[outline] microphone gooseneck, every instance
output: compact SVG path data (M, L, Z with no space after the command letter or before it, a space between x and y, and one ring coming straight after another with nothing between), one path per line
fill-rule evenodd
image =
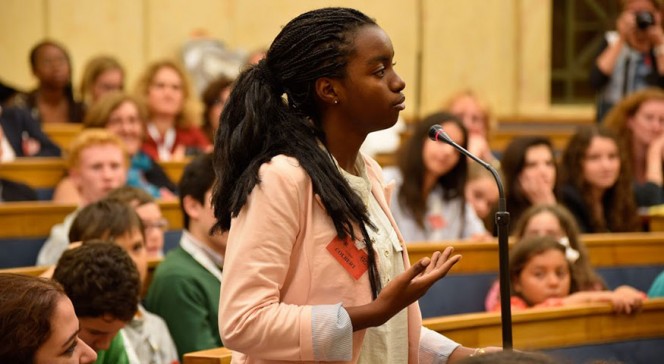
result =
M496 170L488 163L484 161L453 141L445 131L441 125L436 124L431 127L428 134L431 140L449 144L461 153L478 163L491 172L495 180L499 190L499 203L498 210L495 215L495 220L498 233L499 253L499 269L501 314L503 345L503 349L512 349L512 328L510 290L509 267L509 255L508 237L509 215L506 209L506 199L503 184L500 176Z

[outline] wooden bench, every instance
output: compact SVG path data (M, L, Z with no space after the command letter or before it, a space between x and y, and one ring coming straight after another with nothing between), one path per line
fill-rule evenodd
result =
M441 251L448 246L453 246L456 252L464 257L449 273L447 277L435 283L419 301L423 317L433 317L445 315L484 311L484 300L489 289L498 276L498 251L496 242L479 243L461 242L451 243L438 242L434 243L412 243L407 245L411 263L414 263L437 250ZM651 283L664 268L664 233L616 233L612 234L590 234L581 236L581 240L586 244L591 263L611 289L623 284L632 286L643 291L647 291Z
M646 301L641 312L631 315L615 315L608 304L591 304L557 308L533 309L513 313L513 341L515 349L524 350L547 350L569 348L568 359L578 359L573 350L591 346L595 347L595 359L609 360L613 350L603 350L607 346L620 350L619 343L647 339L655 339L655 344L647 349L648 353L622 353L631 358L654 353L661 355L664 338L664 299ZM476 313L426 319L422 322L425 326L469 347L502 346L501 321L499 313ZM185 354L183 364L213 364L230 363L231 353L225 347Z
M664 299L656 299L645 302L641 312L631 315L616 315L609 304L590 304L557 308L535 309L513 312L512 318L514 348L522 350L547 350L569 348L568 354L577 361L580 355L574 355L574 349L580 349L585 346L594 346L594 358L608 360L613 358L602 356L620 349L620 345L609 345L624 342L648 339L656 339L655 349L661 356L664 340ZM502 340L500 315L496 313L477 313L425 319L423 325L467 346L474 347L501 346ZM633 358L641 353L627 353L622 354ZM639 360L624 360L628 362L652 362ZM607 351L607 346L614 348Z
M53 190L59 182L66 174L66 168L64 159L56 157L31 157L29 158L19 158L12 162L4 163L0 167L0 177L24 183L35 189L48 189ZM172 182L177 184L180 179L185 168L189 161L158 162Z
M10 267L30 265L34 264L38 253L46 238L50 235L50 231L53 226L62 222L67 215L75 210L77 206L56 204L49 202L13 202L0 204L0 267ZM158 202L163 215L169 222L169 229L165 237L165 250L174 247L178 242L183 220L179 202Z
M581 235L581 241L586 245L591 263L595 268L606 267L650 265L664 265L664 232L653 232L649 233L620 233L586 234ZM460 254L464 257L453 269L450 274L474 273L497 272L499 267L498 258L497 241L476 243L468 242L435 242L411 243L407 244L410 261L412 265L424 257L430 257L434 251L442 251L448 246L453 246L456 254Z
M48 137L64 151L68 151L72 141L74 140L83 129L82 124L72 123L47 123L42 125L43 130Z
M32 266L28 267L24 267L10 268L0 269L0 274L4 274L9 273L19 274L31 276L39 276L48 270L51 266ZM160 258L156 259L152 259L148 261L148 269L145 283L143 286L143 290L142 294L145 295L147 293L147 289L152 281L155 271L159 264L160 264L163 259Z

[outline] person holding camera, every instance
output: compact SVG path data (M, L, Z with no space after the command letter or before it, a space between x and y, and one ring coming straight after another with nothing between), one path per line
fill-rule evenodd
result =
M597 92L597 121L600 122L613 105L632 92L651 86L664 87L664 35L661 22L661 0L620 0L620 14L616 22L616 30L607 33L590 74L590 83Z

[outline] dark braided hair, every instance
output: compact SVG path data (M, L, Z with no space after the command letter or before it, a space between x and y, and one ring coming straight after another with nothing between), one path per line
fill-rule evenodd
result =
M350 187L339 171L330 154L319 146L319 141L326 144L314 88L316 80L322 77L342 79L346 76L346 68L353 51L353 39L359 28L376 25L375 21L356 10L344 8L324 8L305 13L290 21L275 38L264 59L257 65L244 70L238 78L222 114L214 151L214 162L217 179L214 190L214 212L217 219L216 230L230 230L231 218L237 216L254 187L261 182L258 173L261 165L281 154L296 158L312 180L314 192L319 195L334 224L338 237L344 242L347 237L358 238L353 225L358 225L368 250L369 278L374 299L380 290L375 254L365 226L375 228L361 199Z

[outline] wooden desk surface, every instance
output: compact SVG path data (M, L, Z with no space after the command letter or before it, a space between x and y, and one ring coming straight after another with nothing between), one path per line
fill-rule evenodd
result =
M513 341L515 349L526 350L536 350L588 345L652 338L664 338L664 299L656 299L645 302L641 312L631 315L616 315L609 304L590 304L558 308L532 309L513 313ZM423 325L469 347L502 346L502 335L500 313L477 313L425 319ZM225 347L185 354L183 364L230 364L231 354Z
M591 263L595 267L607 267L641 265L664 265L664 232L652 232L650 233L622 233L600 234L583 234L580 239L586 244ZM462 259L452 270L450 274L490 272L498 272L498 255L497 240L490 242L475 243L463 242L408 243L408 250L411 263L413 264L425 256L430 256L436 250L442 251L448 246L453 246L456 254L462 254Z
M641 312L631 315L616 315L609 304L591 304L556 308L530 309L513 313L513 341L515 349L528 350L537 350L650 338L664 338L664 299L653 299L645 302ZM474 313L426 319L422 322L425 326L467 346L474 347L501 346L502 340L500 313Z
M64 159L57 157L31 157L29 158L19 158L11 162L3 163L0 167L0 177L24 183L34 188L40 189L55 188L58 183L67 173ZM158 162L170 180L177 184L180 179L184 169L189 162L189 159L182 161Z
M50 230L53 225L60 223L64 220L65 216L75 210L77 206L71 205L56 204L49 202L38 201L36 202L13 202L0 204L0 238L19 237L19 238L46 237L50 234ZM169 228L172 230L178 230L182 229L182 215L178 201L171 202L158 202L163 215L169 222Z

